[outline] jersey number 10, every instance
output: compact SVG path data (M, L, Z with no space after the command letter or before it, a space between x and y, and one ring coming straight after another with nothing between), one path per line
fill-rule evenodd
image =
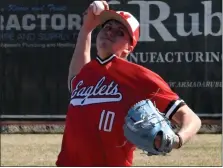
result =
M103 110L101 113L99 125L99 130L102 130L107 132L111 132L113 126L115 114L114 112L108 111Z

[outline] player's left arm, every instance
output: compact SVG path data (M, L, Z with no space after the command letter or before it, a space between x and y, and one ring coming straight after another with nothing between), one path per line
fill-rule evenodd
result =
M150 94L148 95L152 102L154 102L159 111L165 114L165 115L170 121L174 122L178 125L180 126L180 130L178 132L179 139L176 139L176 144L175 142L174 148L178 148L178 147L183 145L184 144L196 134L199 130L201 126L201 121L199 118L188 106L177 94L173 92L167 83L158 75L150 71L146 70L142 72L144 77L142 78L146 81L143 82L148 86L146 92Z
M185 144L185 143L193 137L199 130L201 126L201 121L199 117L185 104L186 105L181 106L172 117L172 120L177 123L180 127L180 131L179 129L178 134L180 136L182 140L181 145ZM176 145L175 148L178 148L178 145ZM179 142L178 143L179 145Z

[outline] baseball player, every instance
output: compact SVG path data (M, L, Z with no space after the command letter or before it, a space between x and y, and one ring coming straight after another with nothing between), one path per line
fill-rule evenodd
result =
M66 123L61 148L56 165L59 166L131 166L133 162L133 153L136 148L134 144L128 141L124 135L123 131L123 127L128 110L137 102L146 99L152 100L155 104L157 109L162 113L170 120L175 122L182 127L174 137L172 147L177 149L187 142L190 138L196 134L201 126L201 122L197 115L193 112L179 96L171 90L166 82L157 74L148 69L133 63L127 61L126 58L136 45L139 38L139 23L135 17L128 12L122 11L110 11L107 3L103 1L106 8L101 14L97 16L92 13L92 6L89 6L84 17L84 21L78 36L75 50L69 68L68 85L71 95L66 119ZM96 38L97 55L95 59L91 60L91 35L93 30L100 25L102 27ZM156 147L159 148L161 139L158 135L155 140Z

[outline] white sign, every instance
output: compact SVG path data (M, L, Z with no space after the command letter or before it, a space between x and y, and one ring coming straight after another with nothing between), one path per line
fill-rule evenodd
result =
M163 40L166 41L177 41L177 37L173 37L175 36L169 31L167 27L164 23L169 17L174 17L175 19L176 30L176 34L183 37L190 36L198 36L202 35L205 36L209 35L214 36L221 36L222 34L222 13L220 12L213 12L212 9L212 1L203 1L201 2L201 6L197 6L197 8L204 8L204 12L203 14L199 13L191 13L187 14L191 17L191 30L187 31L185 29L185 22L186 24L185 18L185 14L183 13L174 13L171 11L171 7L166 2L160 1L148 1L132 0L134 1L129 1L128 4L134 4L139 6L140 10L140 16L139 20L140 24L140 41L147 42L151 41L155 41L156 39L152 36L150 27L151 27L155 28L158 33ZM156 6L159 10L159 16L155 19L151 20L150 14L151 15L152 15L150 11L152 7ZM212 27L214 18L219 20L220 24L219 25L218 31L214 32L213 33ZM199 27L201 23L201 20L204 20L204 30L200 30ZM118 5L121 3L118 1L110 1L109 4Z

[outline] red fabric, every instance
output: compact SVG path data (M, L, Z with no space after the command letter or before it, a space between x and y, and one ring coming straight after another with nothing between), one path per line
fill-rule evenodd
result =
M144 88L147 99L148 98L154 103L161 113L162 112L166 112L165 110L171 101L179 99L179 96L171 90L169 86L160 76L153 72L147 69L143 68L141 68L140 77L141 75L142 86L140 87Z
M56 163L57 166L132 166L134 146L128 142L127 143L123 133L123 129L124 119L130 107L137 102L144 99L151 98L162 112L171 100L179 99L177 95L171 91L167 84L155 73L140 66L116 57L105 65L101 65L95 60L86 65L72 82L72 86L73 90L72 95L76 103L78 102L78 98L82 99L85 97L85 103L101 100L108 101L113 98L115 101L100 103L96 103L85 105L69 105L67 114L66 123L61 150ZM87 93L93 93L94 89L94 94L86 96ZM105 77L100 83L99 81Z

